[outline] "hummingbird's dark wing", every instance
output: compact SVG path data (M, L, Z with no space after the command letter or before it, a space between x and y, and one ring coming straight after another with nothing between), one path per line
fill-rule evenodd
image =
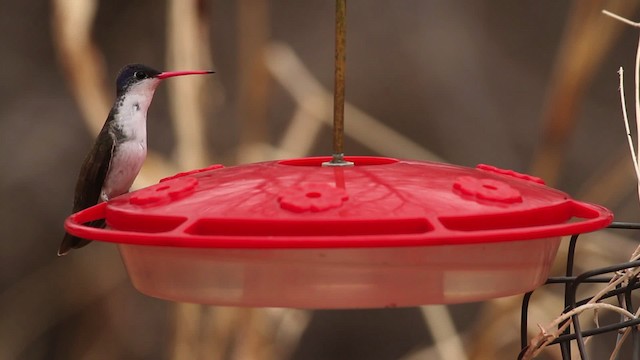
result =
M100 194L110 166L116 142L115 137L107 123L101 131L96 140L91 150L84 160L76 186L75 192L73 212L77 212L81 210L85 209L98 203L100 199Z
M76 186L74 200L73 213L80 211L97 204L100 200L101 190L110 166L116 142L116 138L110 127L109 121L103 127L92 148L84 160ZM89 243L89 240L79 238L66 233L58 251L58 255L63 255L72 249L81 247ZM104 220L96 220L87 225L94 227L104 227Z

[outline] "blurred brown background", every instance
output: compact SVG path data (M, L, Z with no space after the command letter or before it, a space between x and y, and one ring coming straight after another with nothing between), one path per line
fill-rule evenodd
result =
M160 85L148 115L150 157L136 186L145 186L175 172L212 163L235 164L276 158L330 154L330 93L333 86L333 0L270 1L252 0L224 1L14 1L0 1L0 359L489 359L516 358L518 351L519 297L484 303L402 309L312 312L287 309L236 309L174 304L140 295L131 287L114 245L96 244L62 258L56 257L79 166L107 112L115 92L114 79L120 67L138 61L159 69L214 68L218 73L205 81L176 81ZM637 1L606 1L350 0L348 4L346 152L351 154L433 159L469 166L486 163L539 176L578 199L597 202L613 209L618 220L638 220L636 188L625 139L618 94L618 66L626 67L628 101L631 107L633 61L638 31L599 14L605 8L638 20ZM614 244L604 231L587 238L578 258L584 268L627 260L636 244L632 233L616 234ZM561 293L544 289L534 297L531 334L536 333L535 323L547 324L561 309ZM551 348L541 358L557 359L559 354Z

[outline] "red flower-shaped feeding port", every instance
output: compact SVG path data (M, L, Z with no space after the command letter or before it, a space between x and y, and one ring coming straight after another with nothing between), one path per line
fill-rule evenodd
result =
M507 204L519 203L522 202L522 196L520 192L506 183L498 180L468 176L459 177L454 183L453 188L461 193L459 195L471 197L477 200L496 202Z
M146 205L149 206L157 206L162 204L166 204L170 202L187 196L194 192L194 190L198 183L198 179L191 177L187 177L177 178L177 176L171 186L161 183L142 189L132 194L128 201L132 204L142 206Z
M305 183L287 189L278 196L278 200L282 208L294 212L306 212L304 211L318 212L341 206L343 202L348 199L348 195L344 189L338 188L325 183Z

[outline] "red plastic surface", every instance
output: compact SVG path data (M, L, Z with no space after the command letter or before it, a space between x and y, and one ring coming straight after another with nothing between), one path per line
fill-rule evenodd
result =
M70 233L87 239L130 244L212 248L329 248L423 246L501 242L555 237L593 231L607 226L613 219L611 212L603 207L572 200L567 194L544 186L541 179L481 164L475 169L439 163L403 160L378 157L346 157L356 165L352 167L321 167L328 157L318 157L259 163L225 168L218 165L173 176L157 184L113 199L70 216L64 225ZM104 217L109 229L96 229L81 224Z

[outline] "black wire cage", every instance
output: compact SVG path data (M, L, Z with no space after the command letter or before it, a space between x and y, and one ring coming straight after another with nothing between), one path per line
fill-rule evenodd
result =
M559 345L563 360L573 359L571 352L571 342L575 341L579 354L579 358L583 360L590 359L585 346L585 339L598 335L617 332L619 341L623 330L630 328L629 338L626 340L627 346L624 359L640 360L640 339L638 329L640 322L640 317L631 319L621 316L619 321L591 329L582 330L579 315L572 315L570 319L571 325L564 330L565 331L546 346ZM576 248L580 234L571 236L568 246L565 275L548 278L545 285L559 285L564 287L564 305L563 314L569 313L574 309L589 302L594 296L577 299L578 288L583 284L594 283L608 284L615 273L640 266L640 260L624 262L583 272L578 275L574 275L574 262ZM616 286L614 290L608 291L602 296L601 300L613 298L617 301L617 305L633 314L638 311L638 307L634 307L632 296L633 291L640 288L640 282L637 277L633 277L623 284ZM529 304L534 291L524 294L521 311L521 351L517 359L522 359L528 348L528 324ZM640 223L620 222L614 222L607 228L611 229L634 230L640 230ZM559 327L567 323L563 321Z

